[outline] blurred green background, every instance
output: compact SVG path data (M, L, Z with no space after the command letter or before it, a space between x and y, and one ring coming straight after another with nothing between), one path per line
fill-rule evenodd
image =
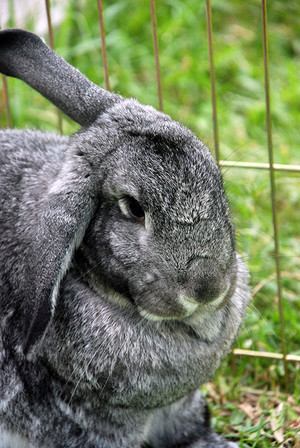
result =
M261 2L258 0L211 0L221 159L244 162L268 162L263 64ZM238 247L251 273L251 286L263 285L255 295L236 347L282 353L276 280L269 277L275 272L269 171L222 167L225 187L231 206L237 233ZM213 150L212 106L209 73L205 0L156 0L164 111L191 128ZM299 126L300 125L300 1L273 0L268 2L271 107L272 107L274 163L300 165ZM109 75L112 91L138 98L141 102L158 107L149 0L103 0ZM276 172L279 235L287 353L300 355L300 172ZM62 17L54 27L54 43L56 51L95 83L104 87L97 0L51 2L53 11L59 4L63 7ZM56 109L36 93L19 81L7 79L14 128L37 128L57 133ZM270 389L284 386L282 362L250 358L227 359L220 371L223 378L233 378L241 384ZM299 364L289 363L290 389L298 401L300 396ZM16 2L9 1L10 18L1 27L17 26ZM22 26L34 31L38 20L45 20L31 15L23 20ZM78 127L67 119L63 119L63 131L66 134L74 132ZM0 103L0 127L6 127L3 94ZM45 40L49 39L45 28Z

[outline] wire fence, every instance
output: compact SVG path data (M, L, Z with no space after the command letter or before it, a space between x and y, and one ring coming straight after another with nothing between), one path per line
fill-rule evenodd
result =
M261 0L262 33L264 76L265 105L266 137L269 163L242 162L238 160L222 160L220 150L218 123L216 84L216 80L214 64L213 33L211 0L206 0L206 16L210 74L212 113L215 158L220 167L226 167L244 169L267 170L269 174L270 186L270 199L272 210L272 217L274 252L275 274L271 277L276 279L278 302L278 312L280 319L280 335L282 352L278 353L234 348L233 355L270 359L272 361L282 361L284 366L284 373L286 388L289 382L288 363L300 363L300 356L287 353L285 327L284 308L285 304L282 288L282 278L284 274L281 264L280 243L278 228L278 215L276 179L276 172L283 172L300 173L300 165L274 163L274 156L272 136L272 114L270 98L269 64L268 39L267 0ZM159 50L157 32L157 21L155 0L150 0L151 19L153 40L153 54L155 65L159 110L163 110L163 97L159 58ZM110 90L109 72L106 49L106 36L104 24L102 0L97 0L99 16L99 26L104 76L106 89ZM12 122L9 98L5 76L2 76L3 83L4 101L8 127L12 127ZM50 0L45 0L45 12L47 16L49 42L50 46L54 48ZM58 129L62 134L62 124L61 115L58 110ZM255 293L262 285L257 285L253 292ZM266 282L271 279L267 277Z

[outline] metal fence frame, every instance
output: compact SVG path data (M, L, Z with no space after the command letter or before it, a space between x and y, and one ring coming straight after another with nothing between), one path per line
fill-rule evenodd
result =
M281 283L282 273L280 261L280 241L278 232L277 213L277 198L275 174L278 171L300 172L300 165L283 165L274 163L272 133L270 93L268 47L267 1L268 0L261 0L262 22L262 34L264 69L265 100L266 114L266 137L268 148L269 163L252 163L235 161L221 160L220 155L219 144L216 88L214 64L213 35L211 4L211 0L206 0L206 13L210 74L213 130L214 134L214 147L216 160L219 166L236 168L265 170L269 171L271 193L270 198L272 206L273 235L274 245L274 257L276 273L275 276L277 285L278 303L278 311L280 318L282 353L275 353L238 349L233 349L233 355L264 358L283 361L285 376L285 385L288 386L288 362L300 362L300 356L291 355L287 353L284 315L284 302ZM154 56L155 62L159 109L163 110L162 88L161 83L157 30L156 7L155 0L150 0L151 17L152 27ZM106 50L102 0L97 0L99 16L99 21L103 67L106 90L110 90L109 77ZM6 79L2 74L5 107L8 127L12 127L12 123ZM52 29L50 0L44 0L47 17L49 41L51 48L54 48L53 34ZM58 110L58 129L62 134L62 122L60 113Z

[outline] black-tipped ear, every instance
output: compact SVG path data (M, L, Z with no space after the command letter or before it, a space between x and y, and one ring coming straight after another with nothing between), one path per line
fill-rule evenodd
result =
M84 236L87 227L95 211L97 204L97 196L90 179L80 179L71 172L62 174L51 187L47 200L39 214L38 221L35 231L35 237L32 244L28 278L30 297L26 297L25 323L24 336L22 348L23 353L29 357L36 351L44 336L54 314L61 281L70 265L73 253L80 244Z
M7 29L0 32L0 72L8 76L19 78L39 92L73 120L83 126L89 125L104 111L113 105L114 103L122 101L122 97L106 91L97 86L90 81L76 69L71 66L46 45L38 36L30 32L18 29Z

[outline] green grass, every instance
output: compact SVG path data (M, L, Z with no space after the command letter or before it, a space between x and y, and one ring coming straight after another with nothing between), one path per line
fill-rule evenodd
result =
M222 434L225 434L227 439L238 442L240 448L256 447L261 448L276 447L295 448L299 448L299 441L300 425L299 414L300 410L298 401L290 395L280 393L278 389L271 391L260 388L252 388L240 387L238 376L234 382L231 378L226 378L222 376L213 384L207 384L204 389L204 393L213 411L212 424L216 431Z
M217 100L221 158L235 161L268 162L265 110L264 75L262 52L261 6L260 0L245 2L237 0L212 0ZM194 0L157 0L157 19L164 106L165 112L190 127L209 147L213 148L212 114L205 12L205 3ZM274 153L275 163L299 165L300 81L300 2L273 0L268 2L270 78ZM111 88L125 96L136 96L141 102L158 106L152 38L150 9L148 0L119 0L115 2L104 1L104 16ZM260 430L270 420L275 404L266 392L284 388L283 367L281 362L243 357L226 360L217 377L215 412L220 413L218 401L224 394L228 399L225 404L223 430L238 433L243 447L256 447L279 446L275 439ZM238 247L251 273L251 285L255 288L275 273L274 247L269 176L267 171L223 168L225 186L237 231ZM286 340L288 353L300 355L300 231L300 173L276 173L278 224L279 231ZM68 5L63 23L54 30L55 48L60 54L97 84L104 86L99 33L97 2L90 0L79 0ZM256 293L237 343L237 347L282 353L277 287L275 279L270 279ZM8 79L13 125L19 128L27 127L53 131L57 130L56 108L17 80ZM265 391L260 403L261 420L252 420L241 414L238 401L242 387ZM276 395L278 403L283 403L278 419L281 423L284 413L291 413L284 423L287 438L291 433L295 441L298 428L289 427L286 421L300 420L300 411L295 410L286 395ZM289 363L289 391L296 403L300 396L299 365ZM64 134L74 132L78 127L64 118ZM0 127L6 127L4 107L0 102ZM299 446L296 442L288 442L286 446ZM33 29L32 19L27 28ZM231 385L235 383L234 394ZM266 403L272 403L272 410ZM268 432L273 431L269 424Z

